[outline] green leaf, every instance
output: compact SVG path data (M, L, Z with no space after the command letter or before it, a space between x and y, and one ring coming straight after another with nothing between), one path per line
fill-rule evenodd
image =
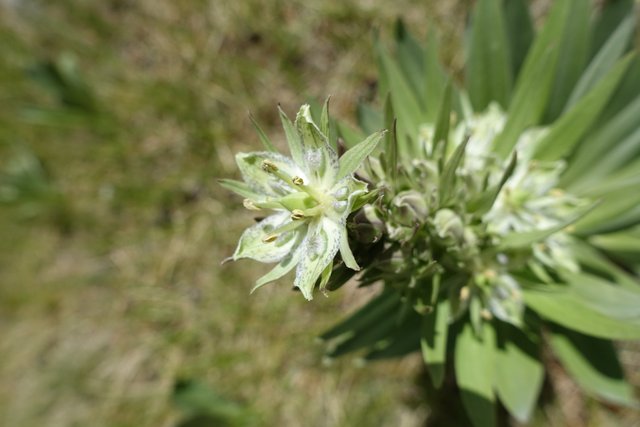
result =
M589 274L564 272L560 275L569 285L573 293L581 302L604 315L618 319L627 319L640 321L640 283L636 283L635 289L618 285Z
M422 93L423 77L423 50L421 46L409 32L401 19L397 19L395 27L396 57L404 75L414 91L417 93ZM418 101L420 104L423 100L418 97Z
M429 35L426 49L424 53L424 87L421 98L426 99L426 121L431 122L435 122L441 105L441 101L447 84L447 76L441 65L439 58L439 45L436 34L432 31Z
M544 377L544 368L539 358L540 354L540 345L537 334L526 334L512 325L501 322L496 322L498 338L498 346L496 353L495 390L501 401L510 413L521 423L527 423L529 420L541 389Z
M387 131L383 130L375 133L367 137L366 139L350 149L342 155L339 160L339 169L335 180L339 180L354 173L359 168L362 163L375 149Z
M423 113L417 98L416 93L411 87L394 60L390 58L380 45L376 43L376 50L380 59L382 68L379 73L388 81L390 93L394 109L397 115L400 135L402 135L403 144L399 146L400 152L405 156L410 157L415 149L406 142L408 137L415 134L424 120Z
M555 73L558 56L559 46L557 42L560 38L567 21L571 19L570 12L571 3L567 0L555 2L543 28L536 38L526 58L520 74L517 80L509 109L508 120L503 131L494 141L494 151L503 158L507 157L516 143L523 130L530 126L538 124L546 108Z
M640 133L637 126L640 121L640 96L605 123L592 134L586 137L572 157L567 169L560 180L563 187L570 186L570 191L584 188L588 190L594 183L601 182L602 178L613 172L634 156L629 154L640 148Z
M572 18L567 20L562 36L559 42L559 54L555 76L544 121L548 123L553 122L561 113L576 83L580 77L587 59L589 44L590 14L592 7L589 2L582 0L571 0L569 13Z
M577 239L570 245L570 250L574 257L586 270L610 279L621 286L634 291L640 291L638 279L632 276L606 257L597 249L592 246L598 247L599 238L608 238L607 234L602 236L593 236L587 243ZM637 254L640 254L640 238L636 237L630 244L635 250ZM624 239L628 237L633 240L635 238L627 231L618 235Z
M329 137L330 133L330 126L329 109L330 95L325 101L322 111L321 115L320 128L321 133Z
M459 165L460 165L465 153L466 147L470 139L470 135L466 135L461 143L460 143L451 157L444 166L441 178L439 184L439 193L440 205L441 207L446 205L448 199L451 195L452 189L453 191L456 177L456 172Z
M278 108L281 120L285 133L291 156L294 162L298 165L304 164L304 151L301 138L290 119L287 116L283 110L278 105Z
M460 391L462 402L469 417L476 427L490 427L496 425L496 409L494 403L495 399L493 389L495 374L495 332L492 326L485 323L483 327L481 338L477 337L470 323L466 322L462 330L456 338L456 344L454 357L456 378Z
M452 84L449 82L444 92L439 111L433 138L434 145L433 148L434 155L438 155L434 153L441 153L440 158L442 160L444 159L447 152L448 143L451 119L452 99ZM439 165L442 169L442 164Z
M431 378L432 384L437 388L441 387L444 379L446 360L447 340L450 314L449 309L449 304L447 300L443 300L436 306L433 312L424 316L422 327L422 336L420 340L423 357Z
M638 408L638 403L634 396L633 390L630 384L625 381L623 371L617 356L616 351L611 341L591 337L556 326L551 328L550 343L553 351L577 383L590 394L606 400L612 403L630 406Z
M364 359L368 361L402 356L420 349L420 329L415 323L421 319L415 312L411 312L408 320L398 327L397 331L392 334L388 341L382 346L367 353Z
M565 287L536 284L531 289L523 288L525 303L542 317L567 328L592 336L608 339L631 340L640 338L640 321L622 320L607 316L589 307Z
M393 185L396 181L398 168L398 152L397 129L397 120L394 115L393 106L389 95L386 96L384 107L384 115L385 127L390 131L385 134L385 152L388 153L387 173L390 181Z
M576 234L585 236L588 235L605 233L617 231L634 225L640 222L640 192L630 192L628 188L621 188L606 195L601 198L599 206L579 220L575 225L575 230Z
M552 126L550 132L537 144L535 155L537 159L544 161L554 161L568 155L597 118L615 90L633 58L632 56L628 56L609 71L590 91Z
M259 125L253 116L253 115L249 114L249 117L253 125L257 132L262 143L267 151L276 152L278 152L277 151L273 145L270 140Z
M505 22L502 9L500 5L500 0L479 0L475 6L472 23L470 46L467 62L466 85L471 101L475 111L484 111L491 101L496 101L505 109L508 105L513 77L511 71L511 61L509 48L506 35Z
M389 289L385 289L382 293L374 298L361 308L349 317L321 335L321 340L329 340L345 334L353 335L359 331L365 330L371 325L375 325L377 321L391 315L392 312L399 307L399 294L393 290Z
M590 63L575 87L570 96L565 108L567 110L573 106L595 86L599 80L603 78L625 52L634 28L635 18L630 15L611 35L607 42Z
M597 247L620 256L627 256L631 258L637 258L640 254L640 227L636 227L633 229L621 232L592 236L589 240L590 243Z
M633 14L633 6L634 0L614 0L614 1L605 1L602 10L595 23L592 31L591 54L592 56L599 52L612 33L614 33L625 19Z
M527 2L524 0L508 0L503 3L506 27L507 39L510 44L510 53L512 68L512 75L516 77L519 73L535 34Z

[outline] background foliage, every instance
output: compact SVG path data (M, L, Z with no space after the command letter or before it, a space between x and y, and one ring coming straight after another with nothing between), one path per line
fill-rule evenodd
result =
M143 426L206 425L207 417L221 417L232 425L278 425L291 426L420 425L427 411L422 398L424 379L414 381L421 368L420 356L353 369L354 360L341 360L328 367L320 363L323 348L313 345L313 337L366 300L367 294L348 289L310 305L273 285L250 297L248 292L258 274L255 264L218 265L229 254L250 216L214 179L234 174L233 152L260 146L246 114L249 109L282 147L275 105L279 102L290 115L303 100L331 95L334 116L352 117L356 101L370 99L376 75L371 39L372 26L388 32L399 15L416 34L424 36L431 21L447 47L444 61L457 70L463 56L458 49L469 1L403 1L388 3L360 0L346 4L336 1L172 1L0 0L0 407L1 426ZM585 401L572 399L569 404L549 408L548 419L559 425L591 422L609 425L611 415L591 411ZM630 350L622 353L637 384L638 363ZM637 421L633 414L620 414L624 426ZM546 2L535 2L536 13L544 14ZM569 396L575 388L567 379L564 394Z

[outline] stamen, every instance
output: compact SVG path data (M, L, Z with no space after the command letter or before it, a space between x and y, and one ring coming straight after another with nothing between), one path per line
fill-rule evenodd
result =
M244 199L243 201L243 205L246 209L254 211L259 211L261 210L252 200L248 199Z
M299 209L294 209L291 213L291 214L290 218L294 221L296 221L304 219L306 217L304 211L303 211Z
M459 296L461 301L467 301L470 295L470 290L468 286L465 286L460 289L460 291Z
M262 164L262 169L266 172L273 173L278 171L279 169L275 163L268 159L263 159Z
M274 241L278 238L278 235L276 234L271 234L266 236L261 240L265 243L270 243Z

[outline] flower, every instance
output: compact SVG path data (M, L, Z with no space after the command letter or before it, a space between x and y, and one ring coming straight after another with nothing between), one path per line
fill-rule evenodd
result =
M353 174L368 155L375 149L383 135L383 131L375 133L345 153L340 159L329 143L327 105L325 104L321 129L312 119L309 105L302 105L293 124L281 109L280 114L291 154L290 158L277 153L262 131L259 132L268 151L240 153L235 158L245 183L225 179L221 182L223 186L245 197L244 206L251 210L272 212L269 216L245 230L233 255L232 260L247 258L266 263L278 263L272 270L257 281L254 290L281 277L296 268L294 286L300 289L306 299L311 300L316 282L322 277L320 288L324 289L331 273L334 258L339 251L346 266L355 270L360 270L348 244L347 218L362 197L367 197L367 184L355 178Z

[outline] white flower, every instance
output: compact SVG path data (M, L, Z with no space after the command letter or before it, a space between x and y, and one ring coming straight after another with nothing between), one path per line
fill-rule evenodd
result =
M305 297L310 300L317 280L322 276L321 288L327 283L330 274L333 260L338 251L347 266L355 270L359 269L348 244L346 222L357 200L366 193L368 187L365 183L354 178L353 174L363 161L376 147L384 132L375 133L348 151L339 159L327 139L328 121L325 108L321 131L311 117L308 104L299 109L294 125L281 110L281 116L291 154L291 159L273 151L241 153L235 157L245 183L226 180L221 184L245 197L245 207L254 210L268 210L274 212L245 231L241 237L232 259L250 258L261 262L278 264L273 270L258 280L255 289L279 278L296 267L294 286L299 288Z

